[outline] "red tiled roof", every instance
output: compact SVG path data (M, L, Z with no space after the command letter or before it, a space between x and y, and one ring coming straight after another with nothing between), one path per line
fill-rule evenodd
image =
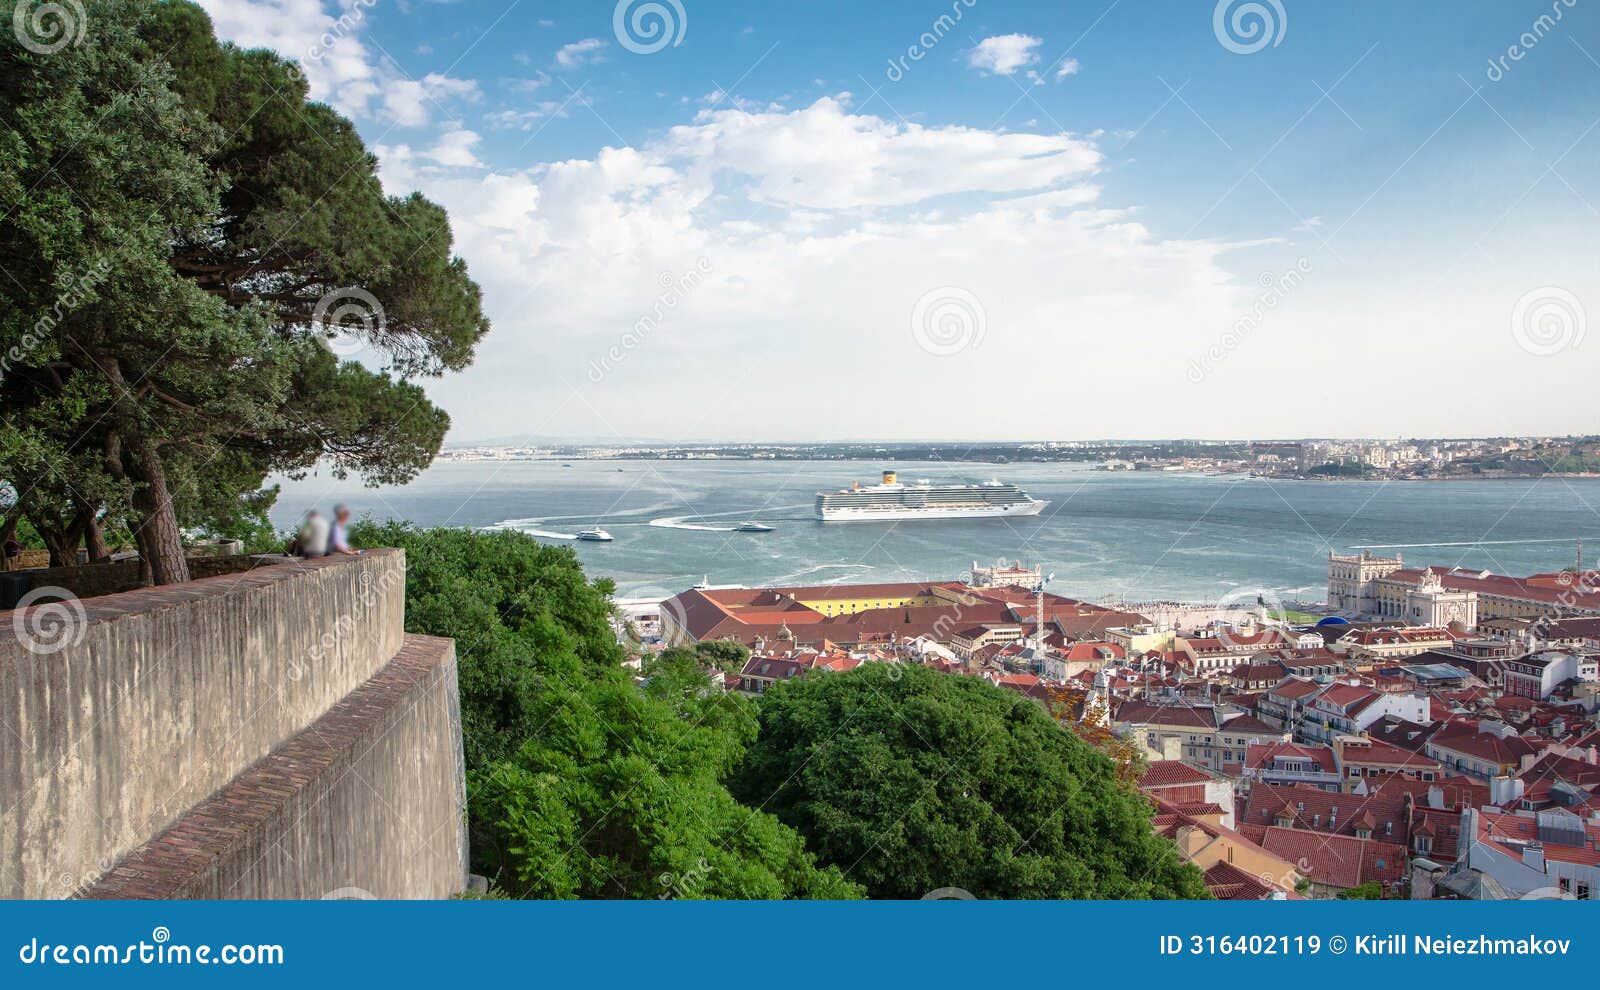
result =
M1341 761L1346 764L1386 767L1395 766L1418 770L1440 768L1440 763L1425 756L1370 738L1363 742L1351 742L1344 745L1340 752Z
M1254 716L1246 714L1228 720L1221 726L1225 731L1237 733L1259 733L1274 737L1281 737L1285 731L1274 727Z
M1406 803L1401 789L1391 790L1384 783L1365 795L1325 791L1311 785L1290 785L1257 783L1251 789L1246 810L1241 823L1257 827L1272 826L1285 816L1298 829L1327 833L1354 835L1355 830L1364 824L1364 816L1371 816L1372 838L1405 844L1409 841Z
M1374 880L1391 885L1404 877L1406 866L1406 851L1401 845L1375 840L1364 840L1342 835L1321 834L1305 830L1269 826L1264 831L1261 845L1275 854L1297 864L1303 873L1314 882L1341 889L1349 889Z
M1501 766L1516 766L1524 755L1534 755L1540 753L1543 748L1519 736L1513 735L1502 738L1490 732L1480 730L1478 725L1468 722L1453 722L1447 724L1432 736L1430 741L1433 746L1460 753Z
M1272 887L1253 874L1225 861L1219 861L1204 873L1204 883L1216 900L1263 900L1269 898L1277 888Z
M1117 709L1114 720L1121 723L1142 725L1147 724L1207 728L1214 728L1216 723L1214 709L1208 706L1194 706L1186 704L1160 704L1134 700L1125 702Z
M1252 744L1247 747L1244 765L1248 769L1270 768L1279 757L1286 757L1314 763L1322 772L1332 774L1337 772L1334 754L1330 747L1309 747L1294 743L1281 741L1268 744Z
M1138 785L1141 789L1147 789L1208 783L1215 779L1210 773L1179 760L1160 760L1151 762L1149 767L1139 780Z

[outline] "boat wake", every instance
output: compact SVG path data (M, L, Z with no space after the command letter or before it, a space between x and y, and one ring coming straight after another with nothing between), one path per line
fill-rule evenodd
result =
M685 516L663 517L649 521L651 527L714 532L734 532L737 527L730 525L713 525L683 522L689 518L704 518L699 516L692 517Z
M649 525L654 527L687 530L717 532L733 532L737 530L737 525L732 525L684 521L689 519L704 520L728 517L742 517L741 521L769 515L775 511L782 511L806 507L803 503L798 505L778 506L764 506L753 509L743 509L663 517L650 520Z
M577 534L565 533L545 530L532 525L542 520L508 520L503 522L486 526L480 527L480 531L491 532L510 530L521 532L527 535L545 539L560 540L577 540Z
M773 580L772 584L783 584L805 576L828 570L874 570L874 565L859 563L842 563L840 564L821 564L783 575ZM821 583L829 584L842 582L849 575L842 574L825 580Z

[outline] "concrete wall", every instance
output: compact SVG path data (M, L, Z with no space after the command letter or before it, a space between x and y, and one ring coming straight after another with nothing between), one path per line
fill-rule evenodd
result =
M57 567L39 566L11 572L24 582L23 592L44 588L59 588L83 599L137 590L144 586L141 563L136 559ZM188 561L192 579L196 580L242 572L257 567L264 558L260 556L241 555L213 556L191 556Z
M45 620L40 607L0 614L0 897L61 897L80 890L279 745L296 735L370 678L402 650L404 614L404 554L397 550L375 550L365 555L267 566L240 574L84 600L79 617L66 612L69 635L46 653L30 633Z
M459 710L453 642L413 635L392 662L316 722L177 821L172 827L121 862L83 894L91 898L441 898L462 890L466 871Z

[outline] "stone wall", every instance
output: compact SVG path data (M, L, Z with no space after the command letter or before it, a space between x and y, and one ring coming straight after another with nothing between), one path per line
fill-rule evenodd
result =
M134 559L56 567L38 566L11 572L27 582L24 592L45 588L59 588L83 599L110 595L139 589L144 586L141 561ZM284 559L278 556L211 555L207 556L191 556L188 561L192 580L238 573Z
M461 738L453 641L412 635L395 660L318 720L125 859L83 893L90 898L274 899L447 897L463 889L462 751L439 741Z
M227 788L248 781L253 768L355 699L368 698L404 657L404 554L379 549L363 555L262 566L247 572L57 605L53 617L67 623L67 635L38 639L51 617L42 606L0 615L0 737L0 811L0 897L61 897L91 889L118 861L145 848ZM369 879L389 896L437 896L461 887L460 836L437 844L428 868L408 872L395 865L420 853L412 836L404 853L395 850L414 814L436 831L442 800L460 817L460 727L454 708L454 654L447 651L429 668L442 672L407 682L408 701L384 710L387 728L365 746L340 751L338 771L323 779L307 777L296 793L305 826L321 826L323 840L357 843L300 876L277 842L293 833L257 810L219 828L245 843L273 839L260 864L248 865L240 853L215 852L214 882L166 887L172 897L203 889L213 896L318 896L322 876L357 861L387 864ZM353 767L391 807L362 806L357 796L339 791ZM438 769L450 765L448 795L439 796ZM254 871L261 879L245 880L231 870Z

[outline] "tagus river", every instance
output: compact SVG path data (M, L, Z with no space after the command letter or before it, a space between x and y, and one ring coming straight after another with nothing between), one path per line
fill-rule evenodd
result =
M1019 558L1056 574L1050 590L1088 599L1211 601L1259 588L1285 600L1322 600L1328 550L1377 545L1412 562L1522 574L1571 566L1581 536L1591 563L1600 549L1600 479L1454 482L1303 482L1156 472L1110 473L1075 464L950 464L704 460L572 461L438 463L407 486L371 489L321 476L286 481L272 519L280 528L293 526L307 508L346 502L358 517L407 519L419 525L512 528L576 550L590 574L612 577L624 596L674 593L702 580L748 586L960 578L974 559ZM897 468L903 480L976 481L997 477L1051 502L1039 516L1005 519L821 524L811 516L817 490L875 482L882 468ZM611 543L577 542L576 533L599 526L615 537ZM775 527L771 533L735 533L734 526L752 519Z

